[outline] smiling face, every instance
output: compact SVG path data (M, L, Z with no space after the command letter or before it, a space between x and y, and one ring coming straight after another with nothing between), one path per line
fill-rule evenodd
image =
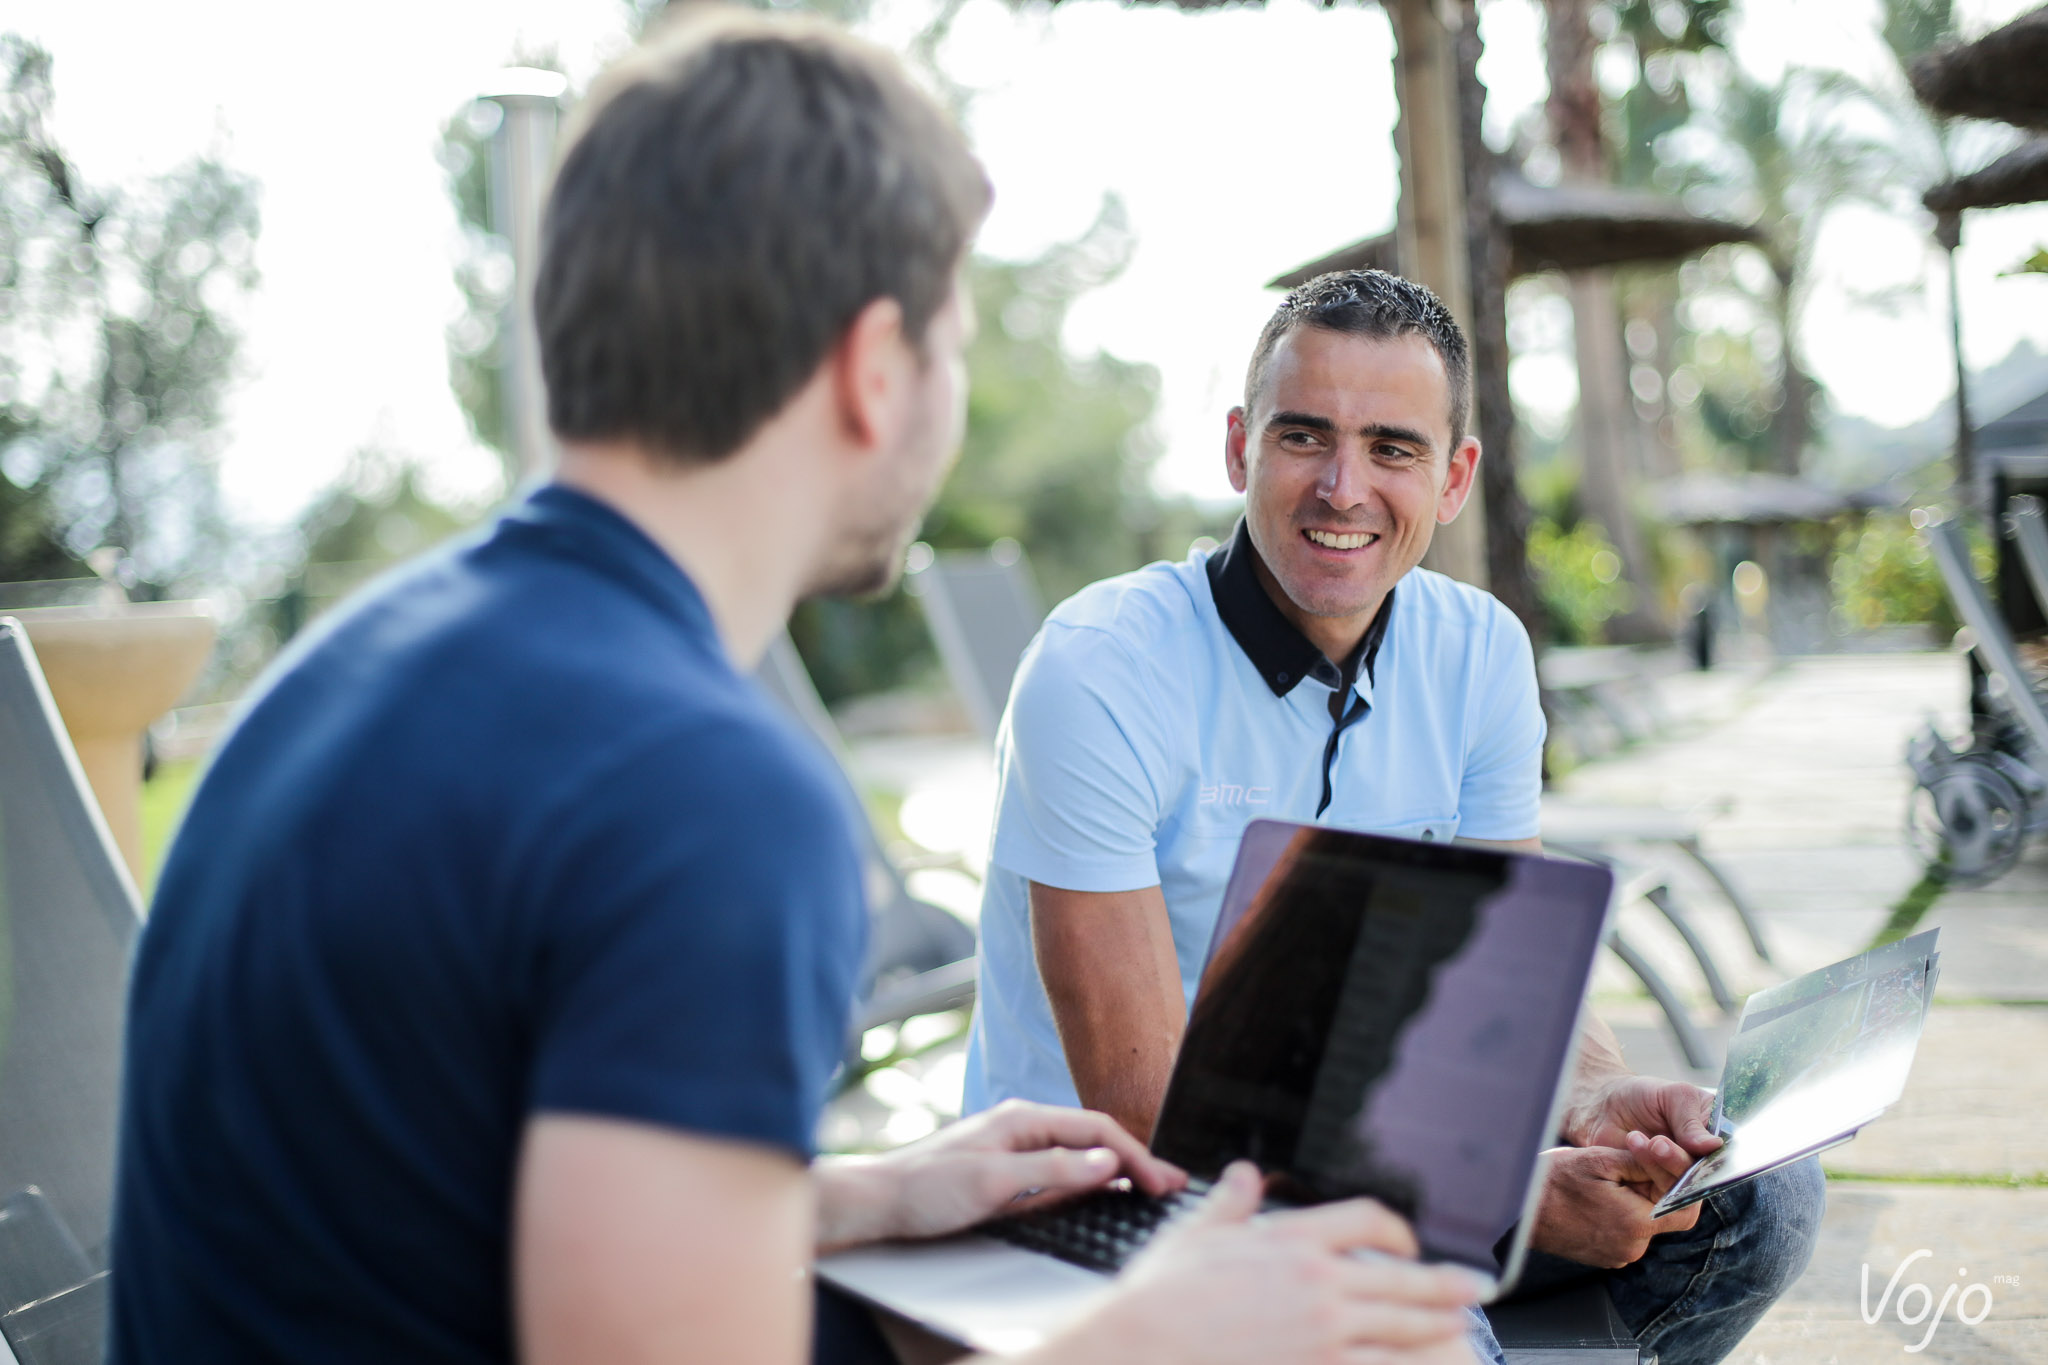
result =
M1247 528L1266 570L1261 579L1283 613L1331 658L1341 658L1355 646L1393 585L1422 559L1437 525L1454 519L1471 490L1480 448L1470 437L1452 445L1449 385L1442 362L1433 346L1419 334L1377 339L1304 324L1280 338L1248 410L1232 409L1226 443L1226 468L1234 488L1246 495Z

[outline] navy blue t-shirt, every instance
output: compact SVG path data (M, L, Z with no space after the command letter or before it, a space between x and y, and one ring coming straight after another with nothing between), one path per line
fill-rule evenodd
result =
M522 1125L540 1111L604 1114L808 1154L830 1073L843 1050L866 926L850 802L822 752L726 661L704 603L677 565L625 519L581 493L541 489L485 535L392 581L282 664L210 766L168 859L133 974L113 1251L114 1362L504 1362L512 1360L510 1198Z

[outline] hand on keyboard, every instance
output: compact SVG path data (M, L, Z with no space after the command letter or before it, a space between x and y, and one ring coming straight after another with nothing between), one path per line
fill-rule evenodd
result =
M938 1237L974 1225L996 1214L1028 1211L1125 1178L1146 1193L1165 1196L1185 1186L1186 1174L1151 1154L1112 1119L1101 1113L1011 1101L946 1127L930 1137L876 1157L823 1159L812 1167L818 1193L820 1250L878 1240Z
M1480 1297L1478 1278L1458 1268L1416 1265L1414 1236L1400 1218L1368 1200L1259 1215L1262 1187L1255 1168L1240 1162L1226 1171L1206 1200L1154 1236L1093 1315L1023 1359L1038 1365L1091 1365L1098 1361L1130 1365L1315 1365L1371 1361L1387 1365L1471 1365L1465 1308ZM1386 1254L1356 1258L1359 1249Z

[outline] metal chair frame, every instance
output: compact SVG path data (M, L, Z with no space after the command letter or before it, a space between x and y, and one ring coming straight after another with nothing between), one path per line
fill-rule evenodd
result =
M1918 784L1908 807L1907 822L1934 874L1962 882L1986 882L2002 876L2022 855L2027 839L2048 831L2048 703L2018 654L2013 634L1976 576L1961 523L1953 518L1925 517L1921 529L1956 612L1970 632L1972 653L1982 673L1981 686L1973 688L1972 734L1955 746L1932 727L1908 743L1907 759ZM2030 588L2039 595L2048 587L2048 532L2042 525L2039 502L2027 496L2011 499L2003 527L2018 546Z
M863 858L869 881L871 943L863 973L856 1027L861 1032L921 1015L966 1008L975 1000L976 963L974 930L957 916L912 894L905 880L905 869L889 854L869 819L860 820ZM857 806L861 803L852 788L850 757L841 734L821 700L794 645L785 632L773 641L756 676L764 688L825 747L835 760Z

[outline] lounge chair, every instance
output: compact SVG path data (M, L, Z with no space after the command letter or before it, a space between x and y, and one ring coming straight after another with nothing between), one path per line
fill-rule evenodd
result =
M0 972L5 972L0 1008L0 1365L98 1365L106 1337L108 1251L128 959L141 919L139 899L86 781L24 631L13 619L0 617L0 812Z
M910 893L901 867L888 853L869 820L861 822L871 913L869 956L863 970L857 1028L862 1031L921 1015L971 1006L975 995L975 931L955 915ZM849 755L835 723L824 706L793 643L785 633L775 639L755 677L832 755L851 786Z

